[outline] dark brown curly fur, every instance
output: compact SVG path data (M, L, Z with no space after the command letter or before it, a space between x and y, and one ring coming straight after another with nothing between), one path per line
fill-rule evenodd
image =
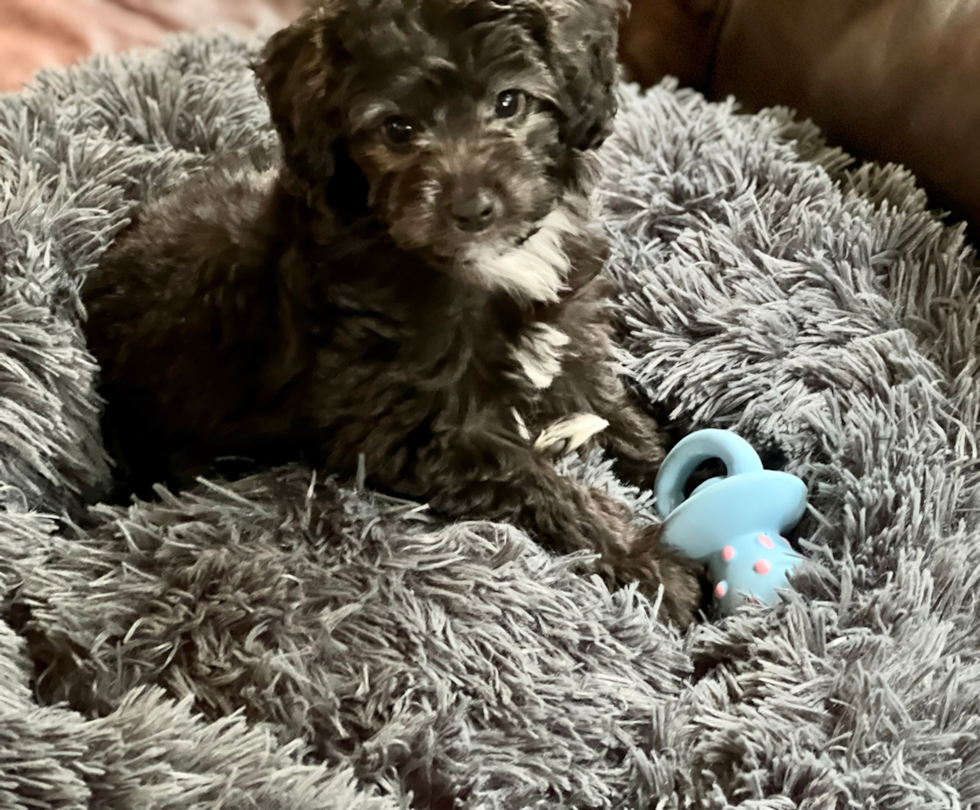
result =
M512 520L556 552L597 549L610 582L638 581L648 593L664 587L663 614L683 624L689 621L700 600L700 586L688 566L658 545L657 529L632 527L627 512L608 496L559 475L533 438L557 420L584 412L609 421L594 439L612 451L623 477L649 485L664 453L660 431L629 400L613 366L604 241L589 220L590 153L607 134L615 108L615 33L618 8L601 0L338 0L316 7L270 40L256 69L282 143L282 154L227 157L141 209L85 286L88 343L101 364L107 442L127 487L139 491L158 480L180 486L227 455L273 462L302 457L330 472L353 474L361 456L370 482L383 490L427 501L444 515Z

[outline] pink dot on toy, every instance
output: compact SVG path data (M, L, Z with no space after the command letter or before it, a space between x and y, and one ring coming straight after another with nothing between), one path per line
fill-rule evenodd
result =
M727 562L731 562L734 558L736 553L734 548L729 545L725 545L722 551L722 556L723 560Z
M757 573L764 575L767 574L771 571L771 563L767 560L761 559L755 562L754 569Z
M761 534L758 537L760 544L764 547L768 549L774 549L774 543L767 535Z
M716 584L714 591L715 596L720 599L726 595L728 589L726 581L721 581Z

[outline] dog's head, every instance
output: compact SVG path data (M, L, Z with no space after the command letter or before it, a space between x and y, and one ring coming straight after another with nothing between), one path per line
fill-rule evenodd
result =
M459 265L473 249L505 250L521 242L582 178L583 155L598 146L609 132L615 109L615 40L621 0L323 0L269 41L256 69L282 141L290 184L297 194L318 195L344 220L372 214L400 247L447 266Z

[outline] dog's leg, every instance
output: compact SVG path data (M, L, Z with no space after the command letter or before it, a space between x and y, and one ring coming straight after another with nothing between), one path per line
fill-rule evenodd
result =
M610 424L597 438L615 459L615 472L624 481L646 489L652 488L658 471L667 451L667 437L654 419L643 412L628 399L625 390L620 401L615 407L605 409L598 414Z
M425 465L422 481L432 508L446 515L471 518L478 517L509 521L528 531L545 546L560 553L594 549L601 556L600 571L610 583L622 584L636 580L644 592L656 599L658 587L663 586L662 616L683 626L690 622L700 603L701 592L695 568L660 545L658 527L637 528L631 525L627 509L599 490L589 488L558 474L545 458L531 448L482 435L479 439L459 436L443 445L444 451Z
M608 359L612 352L611 344L602 341L599 333L598 350L590 351L587 338L583 337L576 342L585 345L585 350L565 358L563 375L556 380L543 399L542 409L531 432L532 440L540 452L550 455L558 455L589 443L604 447L614 459L616 472L623 481L648 489L652 487L658 470L666 454L667 438L655 419L641 411L634 401L617 369Z
M645 489L652 488L658 470L666 454L668 442L665 434L655 419L641 411L612 367L597 361L586 367L582 358L572 358L568 364L570 372L566 379L557 380L550 399L551 411L544 414L545 423L534 443L539 451L555 456L591 442L605 448L615 460L615 471L622 480Z
M573 451L593 441L607 448L614 457L616 472L622 480L646 488L652 488L659 467L665 455L666 440L656 423L629 404L624 404L619 408L606 410L608 417L590 413L578 413L559 418L545 427L533 441L533 449L546 457L556 457ZM528 433L527 440L532 440Z

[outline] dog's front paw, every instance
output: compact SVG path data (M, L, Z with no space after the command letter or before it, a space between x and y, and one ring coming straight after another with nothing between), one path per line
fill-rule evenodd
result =
M610 425L608 421L594 414L583 413L561 418L543 430L534 443L534 450L549 456L556 456L576 450L594 436L606 429Z
M658 560L659 575L663 586L663 593L660 610L661 619L674 622L683 629L693 623L704 603L704 585L705 579L703 566L668 550L663 550Z
M663 620L675 623L683 629L694 621L703 604L705 592L702 584L705 580L704 566L665 547L660 541L661 526L648 526L639 531L619 573L624 581L637 581L640 589L652 600L660 599L659 617Z

